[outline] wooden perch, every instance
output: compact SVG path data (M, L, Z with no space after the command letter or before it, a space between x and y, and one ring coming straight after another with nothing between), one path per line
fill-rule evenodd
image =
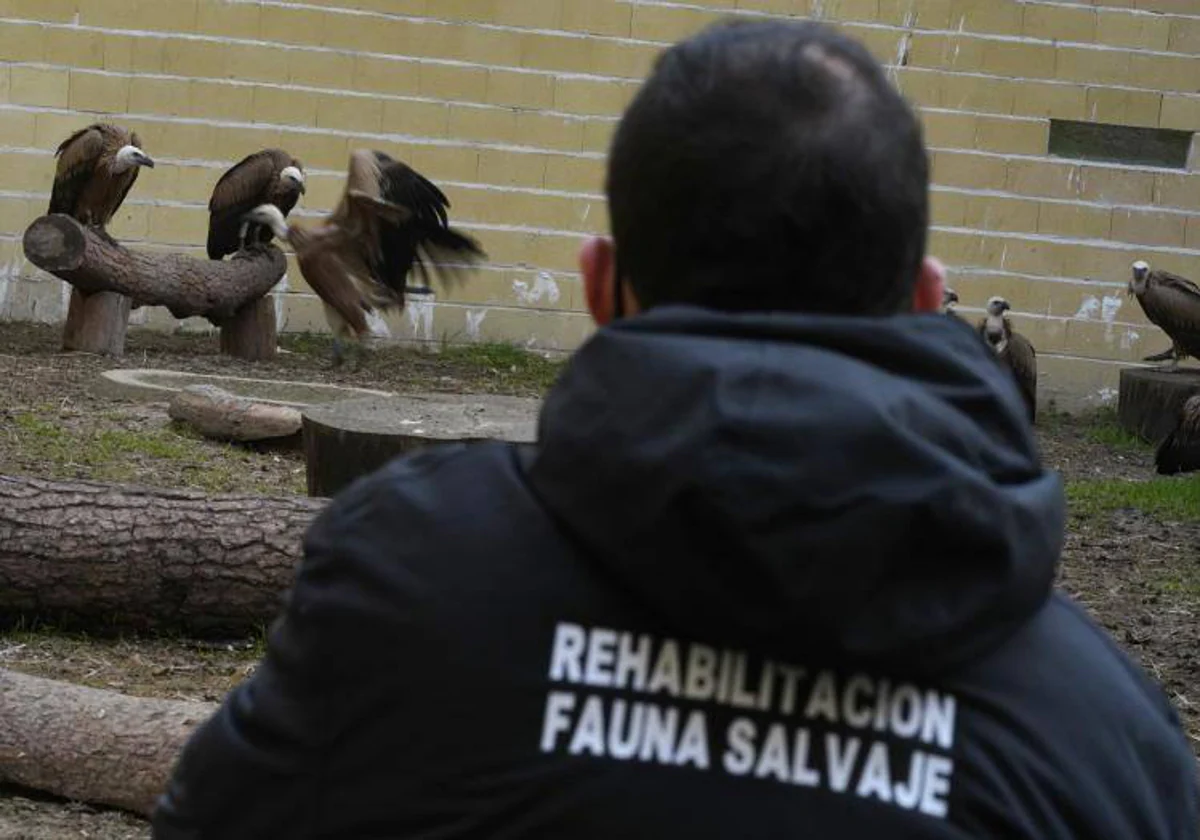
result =
M222 261L195 258L174 252L148 253L130 250L95 229L85 227L66 214L40 216L24 232L23 249L30 262L75 287L64 333L64 348L121 356L130 305L115 298L113 294L131 299L133 306L164 306L177 318L202 316L221 329L221 351L235 357L254 360L273 357L276 349L275 321L272 304L265 296L285 274L287 264L283 252L273 245L258 246Z
M123 629L185 631L198 636L244 635L270 623L280 611L283 594L292 582L306 529L327 502L308 498L277 498L243 495L207 495L194 491L158 489L84 481L56 482L32 478L0 476L0 619L9 626L31 621L47 621L65 628L107 633Z
M163 792L178 756L191 733L217 709L212 703L134 697L0 669L0 781L17 784L72 800L121 808L149 818L159 795Z
M287 406L261 402L238 396L212 385L200 384L185 387L174 395L168 406L168 414L172 419L189 425L207 437L219 440L244 442L285 438L299 435L301 428L301 413L298 409Z

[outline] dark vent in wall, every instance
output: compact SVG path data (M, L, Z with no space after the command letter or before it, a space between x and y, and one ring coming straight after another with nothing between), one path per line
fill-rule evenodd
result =
M1193 133L1188 131L1061 120L1051 120L1049 136L1049 155L1066 158L1186 169Z

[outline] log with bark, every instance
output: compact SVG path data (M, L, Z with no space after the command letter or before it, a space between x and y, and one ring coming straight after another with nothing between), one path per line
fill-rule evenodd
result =
M238 396L212 385L198 384L185 387L173 396L168 407L168 414L173 420L187 424L205 436L216 440L245 442L294 438L298 444L301 427L301 412L290 406L262 402Z
M39 217L26 229L23 240L24 253L31 263L70 284L74 288L64 332L64 348L118 356L122 354L130 306L164 306L177 318L202 316L221 329L221 351L249 361L273 357L276 350L276 329L273 309L264 296L279 282L288 267L283 252L273 245L256 246L222 261L194 258L175 252L149 253L127 249L106 234L84 226L68 215L56 214Z
M167 783L176 760L190 734L217 709L212 703L136 697L0 669L0 780L73 800L120 808L148 817Z
M245 495L208 495L188 490L168 490L86 481L65 482L0 475L0 626L44 621L66 629L84 629L94 633L128 630L187 632L195 636L227 638L251 633L270 623L279 612L285 591L291 585L306 529L326 502L304 497L268 497Z
M1154 445L1159 444L1177 424L1179 409L1190 396L1200 393L1200 368L1180 367L1173 369L1139 368L1125 368L1120 371L1118 398L1118 423L1126 432Z

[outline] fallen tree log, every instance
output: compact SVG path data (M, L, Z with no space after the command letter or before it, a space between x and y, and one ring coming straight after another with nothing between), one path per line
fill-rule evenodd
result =
M168 414L172 419L189 425L207 437L220 440L243 442L298 437L301 429L301 414L298 409L288 406L261 402L238 396L213 385L198 384L185 387L173 396L168 407Z
M215 711L216 704L176 700L141 698L0 669L0 780L73 800L124 809L148 817L165 787L176 760L192 731Z
M96 633L122 631L183 631L203 637L242 636L270 623L281 608L281 598L292 581L306 529L327 502L303 497L278 498L244 495L207 495L194 491L157 489L86 481L60 482L0 475L0 621L9 627L32 621Z
M258 246L224 260L199 259L173 252L150 253L131 250L64 214L40 216L26 230L22 241L25 254L31 263L74 286L64 337L64 348L121 356L130 306L164 306L177 318L202 316L221 329L221 350L231 356L252 360L272 357L276 349L276 328L272 309L264 297L285 274L287 263L282 251L273 245ZM132 300L123 304L112 301L111 292Z

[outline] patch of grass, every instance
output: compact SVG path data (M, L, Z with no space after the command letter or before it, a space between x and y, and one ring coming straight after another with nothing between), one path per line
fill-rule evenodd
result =
M180 432L174 425L146 430L99 428L86 423L70 422L54 413L30 411L14 415L9 437L18 448L20 460L36 465L37 472L56 478L79 478L118 482L143 481L148 473L155 478L149 483L164 483L212 492L279 493L278 483L255 480L263 471L256 469L273 456L233 445L207 440L190 431ZM296 467L286 489L288 493L304 494L304 471Z
M1177 521L1200 521L1200 474L1177 478L1161 478L1144 481L1129 481L1118 479L1088 480L1068 482L1066 486L1067 499L1073 512L1086 515L1100 514L1126 508L1136 509L1164 520Z
M1116 449L1135 450L1151 448L1151 445L1122 428L1118 421L1116 409L1107 406L1084 415L1080 418L1088 438L1096 442Z

